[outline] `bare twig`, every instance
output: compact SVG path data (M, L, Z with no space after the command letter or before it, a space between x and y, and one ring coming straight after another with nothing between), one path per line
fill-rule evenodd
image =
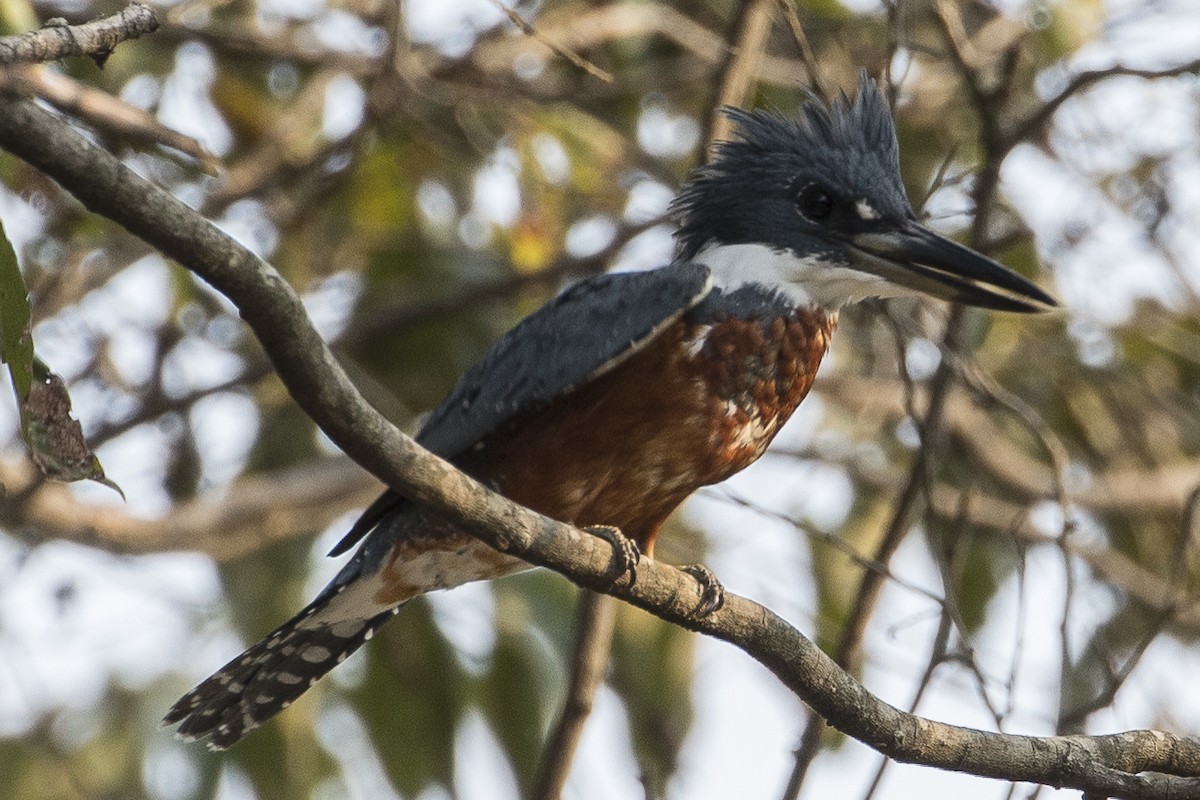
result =
M921 424L922 443L912 464L903 488L896 500L889 522L872 558L877 563L887 565L902 542L915 506L922 494L932 453L937 446L945 403L953 382L948 360L944 359L931 381L929 406ZM882 572L865 571L856 590L849 616L844 626L834 653L835 662L845 668L855 663L859 657L862 640L884 584ZM796 752L795 762L784 796L785 800L798 797L809 767L819 751L823 725L814 718L808 722ZM951 313L942 342L943 351L957 350L963 310L961 306L955 306Z
M1133 646L1130 653L1116 670L1110 670L1106 684L1094 697L1074 708L1062 709L1057 726L1065 730L1075 730L1081 728L1087 717L1093 712L1111 705L1149 647L1177 613L1176 605L1172 603L1156 611L1139 640ZM1189 496L1177 531L1172 552L1170 583L1177 593L1182 594L1183 584L1189 571L1188 549L1193 543L1197 520L1200 516L1200 485Z
M728 46L724 38L668 4L632 2L614 2L581 10L580 6L568 5L539 17L539 30L566 48L581 50L615 40L654 37L671 42L705 64L720 65ZM487 73L510 72L515 57L539 47L530 40L509 37L484 42L470 54L471 61ZM777 86L795 87L798 75L804 71L803 63L795 59L763 55L755 75L755 79Z
M177 20L196 7L190 4L179 4L166 18L155 39L171 42L201 41L218 52L267 61L281 60L309 66L339 70L355 77L364 77L377 73L380 67L380 58L357 53L324 48L311 41L301 42L294 25L285 27L277 33L267 34L260 29L251 12L243 19L223 17L208 20L202 25L188 25Z
M1090 87L1109 78L1124 76L1152 79L1157 79L1173 77L1200 72L1200 58L1165 69L1143 69L1120 65L1099 69L1082 71L1073 76L1061 91L1034 111L1024 120L1013 127L1007 138L1010 143L1018 143L1036 136L1042 127L1047 124L1063 103Z
M67 76L44 67L31 65L0 72L0 90L23 92L35 95L102 132L130 141L160 144L192 157L208 175L217 175L220 171L220 161L197 140L163 125L151 114L108 93L81 83Z
M575 648L572 662L571 677L562 711L544 749L539 771L531 797L535 800L557 800L561 797L584 726L592 710L595 693L602 684L609 659L616 618L616 601L610 596L584 590L580 594Z
M220 491L179 505L163 518L137 517L120 507L98 506L77 499L65 484L40 481L34 470L25 465L0 462L0 479L10 493L0 508L0 521L7 530L28 531L26 538L67 540L126 555L187 549L202 552L220 561L241 557L277 541L317 531L357 505L366 504L379 489L379 484L343 458L329 458L314 464L241 478Z
M825 86L820 73L816 56L805 33L794 4L791 0L777 0L777 4L783 14L798 48L801 61L804 66L812 91L828 103L831 98Z
M944 605L944 598L933 592L892 572L887 565L874 560L869 556L860 552L842 537L835 533L825 533L812 530L804 525L801 521L785 514L762 507L726 486L701 490L704 495L720 501L728 502L767 518L789 524L815 541L828 546L844 556L852 563L867 571L879 573L881 577L913 594L924 598L940 606ZM768 453L777 453L780 451L768 451Z
M774 0L743 0L731 24L727 38L731 45L723 49L723 58L718 67L715 92L706 121L706 127L700 138L701 146L707 148L712 142L728 139L733 132L733 123L722 112L723 107L740 107L744 105L753 87L753 83L771 27Z
M943 605L938 628L926 667L919 681L913 697L908 706L908 713L916 713L938 667L945 662L948 651L948 644L952 626L952 622L947 607ZM872 800L881 785L886 770L891 761L885 758L881 761L862 800Z
M578 68L607 83L612 83L614 79L612 74L596 65L573 51L558 44L543 34L534 26L522 17L514 8L499 0L490 0L494 6L501 10L515 26L528 36L540 42L561 58L565 59Z
M71 27L63 20L56 18L47 22L41 30L12 36L0 37L0 65L42 62L77 56L91 56L101 65L118 43L152 33L158 28L158 20L150 8L139 3L132 3L116 15Z

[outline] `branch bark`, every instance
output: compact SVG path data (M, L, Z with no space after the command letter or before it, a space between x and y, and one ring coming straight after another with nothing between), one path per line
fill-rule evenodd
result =
M472 532L497 549L561 573L583 586L615 595L673 623L728 641L757 659L824 718L844 732L897 760L1003 779L1077 788L1092 795L1128 798L1200 797L1200 739L1148 730L1102 736L1029 737L986 732L937 722L904 713L875 697L811 642L770 610L730 592L722 609L699 620L692 615L703 599L693 577L664 564L643 558L636 583L609 580L614 552L604 540L511 503L417 446L363 400L309 321L297 293L271 268L169 193L143 179L48 112L25 99L0 96L0 145L53 177L92 210L114 220L190 269L233 301L258 338L295 400L338 445L360 464L398 490Z
M0 65L51 61L69 57L90 56L102 64L115 47L122 42L152 33L158 28L158 20L150 8L139 3L133 3L115 15L84 24L69 26L61 19L50 20L41 30L0 38Z

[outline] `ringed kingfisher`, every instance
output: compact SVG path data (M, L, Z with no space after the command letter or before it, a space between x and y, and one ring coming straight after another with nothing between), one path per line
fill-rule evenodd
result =
M990 309L1031 313L1057 305L1047 293L1003 265L920 226L902 186L894 124L883 94L864 70L853 102L844 95L830 105L809 96L794 119L764 111L725 110L739 128L733 139L718 144L712 162L696 170L671 205L678 228L672 263L651 271L600 275L577 283L517 324L469 371L418 431L418 443L512 500L553 518L584 527L618 545L618 565L631 571L639 555L652 556L656 536L668 515L698 488L724 480L757 460L809 390L834 330L839 306L866 298L922 294ZM330 555L359 549L310 605L181 698L165 717L182 739L207 739L211 748L224 750L285 707L370 638L404 603L427 592L529 569L389 488L366 510ZM706 569L693 567L707 598L703 614L720 605L719 585Z

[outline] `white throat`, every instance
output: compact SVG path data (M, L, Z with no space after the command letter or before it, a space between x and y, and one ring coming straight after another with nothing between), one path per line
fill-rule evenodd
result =
M815 255L802 258L787 250L779 250L760 244L723 244L709 243L691 260L708 266L712 273L714 287L731 290L750 284L758 284L779 290L800 306L817 306L828 311L835 311L844 305L872 297L915 296L920 292L892 283L877 275L851 268Z

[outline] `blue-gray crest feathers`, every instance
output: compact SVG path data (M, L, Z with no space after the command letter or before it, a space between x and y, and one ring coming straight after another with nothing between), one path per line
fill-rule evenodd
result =
M762 205L772 200L789 199L797 181L819 181L845 193L849 199L868 198L886 216L903 216L910 210L900 177L898 144L890 108L875 81L863 71L853 101L844 93L829 105L810 93L795 118L771 110L724 108L723 113L738 125L734 138L718 144L712 162L697 169L673 203L670 211L678 224L677 260L689 260L710 240L728 244L752 241L772 245L764 222L781 223Z

